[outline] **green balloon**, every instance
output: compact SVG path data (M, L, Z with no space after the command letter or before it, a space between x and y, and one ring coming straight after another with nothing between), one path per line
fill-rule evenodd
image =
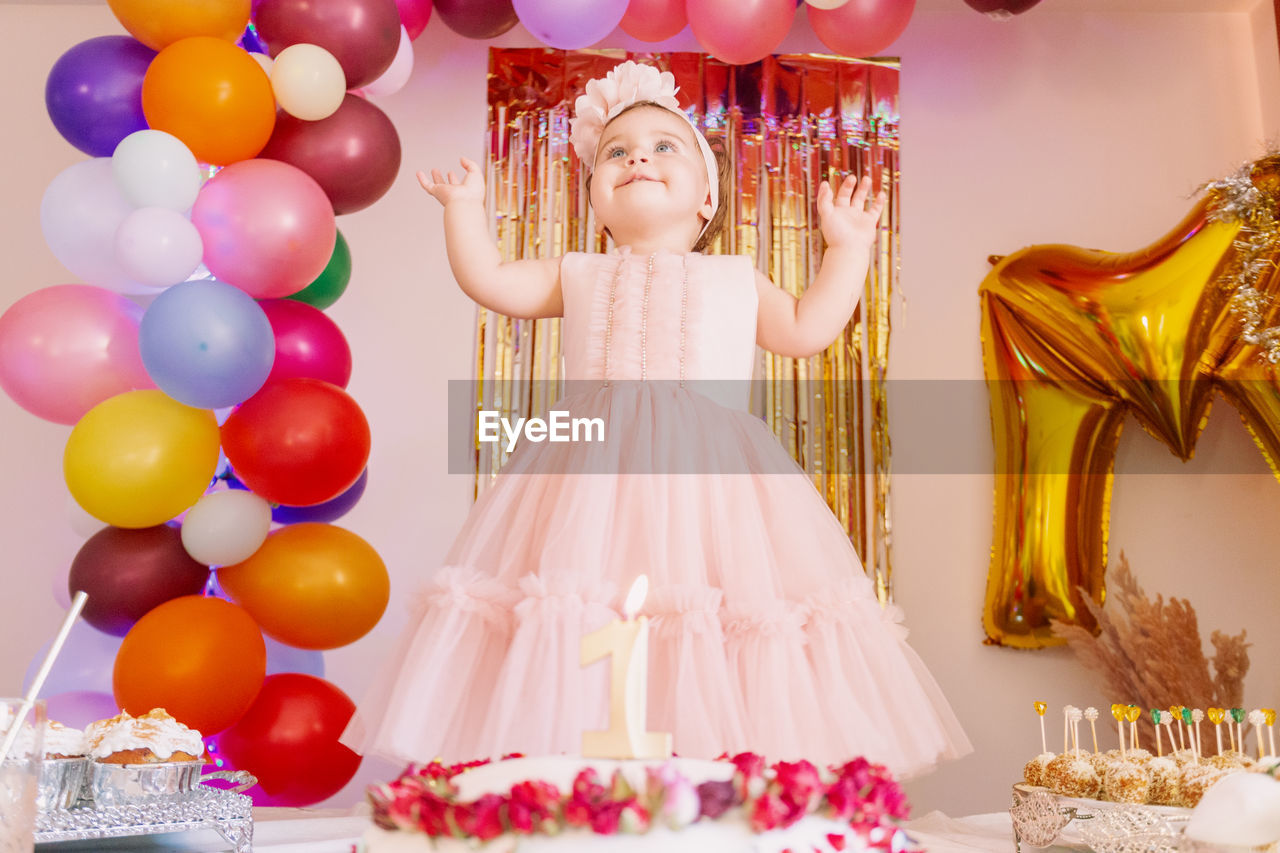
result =
M319 276L304 289L288 297L311 305L318 309L323 310L333 305L344 292L349 282L351 273L351 256L348 244L340 231L337 231L334 249L326 266Z

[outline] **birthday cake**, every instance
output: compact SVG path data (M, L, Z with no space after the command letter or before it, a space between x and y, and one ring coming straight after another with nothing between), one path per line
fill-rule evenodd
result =
M897 822L907 816L906 796L884 768L859 759L822 771L805 761L767 765L761 757L747 753L728 760L604 760L569 757L519 758L446 767L438 763L411 766L395 781L369 788L374 824L362 838L362 853L415 853L482 849L494 853L563 853L575 850L649 850L676 853L712 850L756 853L903 850L912 846Z

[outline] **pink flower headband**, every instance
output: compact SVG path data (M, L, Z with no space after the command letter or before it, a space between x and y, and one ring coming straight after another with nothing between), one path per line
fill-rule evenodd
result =
M671 72L660 72L654 67L628 60L612 68L605 77L588 80L584 93L575 100L575 116L571 121L570 140L577 155L589 171L593 169L598 146L605 125L626 108L640 102L653 103L687 120L705 162L713 218L719 204L718 169L714 155L704 135L679 107L675 94L678 90Z

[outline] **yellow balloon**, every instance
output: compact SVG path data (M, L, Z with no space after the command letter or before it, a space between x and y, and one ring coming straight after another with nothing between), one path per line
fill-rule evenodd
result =
M216 472L220 434L213 412L183 405L157 390L137 390L117 395L93 407L74 427L65 448L63 464L65 481L74 499L92 516L117 527L138 528L153 526L170 520L199 500Z

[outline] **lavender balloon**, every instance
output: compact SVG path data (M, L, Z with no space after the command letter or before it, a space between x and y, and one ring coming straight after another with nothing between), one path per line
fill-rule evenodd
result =
M119 142L133 132L147 128L141 102L141 89L146 70L157 53L129 36L99 36L73 46L56 61L47 78L45 94L47 110L54 125L67 141L80 150L94 157L110 156Z
M577 49L591 45L603 39L617 27L626 12L628 0L512 0L513 7L521 23L538 39L549 46L561 49Z
M168 395L189 406L211 409L238 404L254 394L266 381L274 360L274 335L266 315L251 297L231 285L209 279L179 283L160 294L144 313L139 330L139 345L144 366L158 387Z

